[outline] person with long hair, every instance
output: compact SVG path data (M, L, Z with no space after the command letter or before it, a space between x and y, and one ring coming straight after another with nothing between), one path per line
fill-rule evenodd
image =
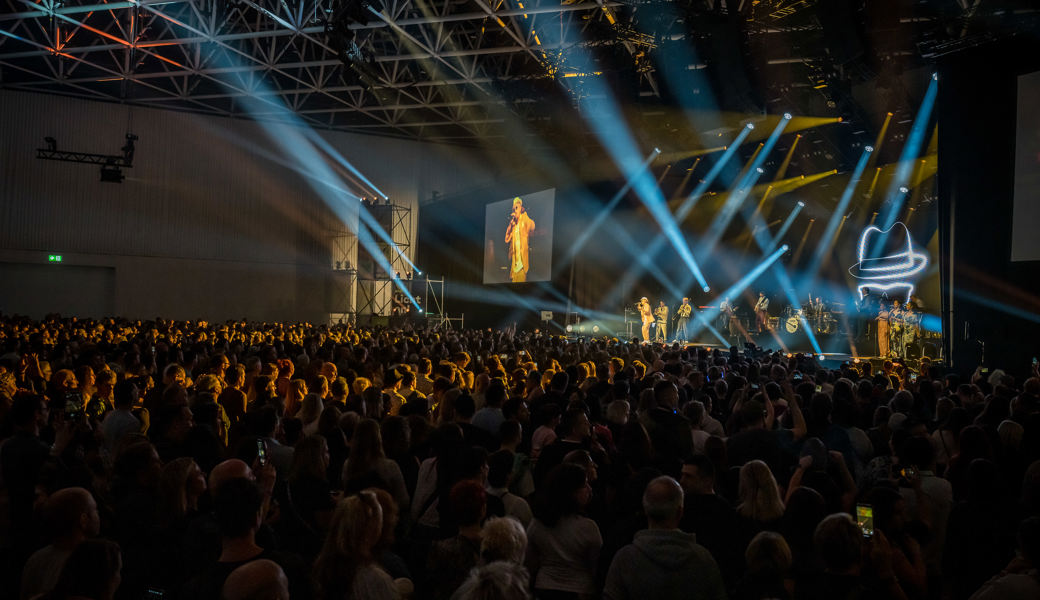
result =
M327 477L327 470L330 459L329 449L325 438L317 433L302 438L295 446L288 478L288 484L293 503L303 519L317 530L327 530L336 504Z
M546 478L545 484L539 491L535 503L534 518L528 529L528 565L534 576L534 587L539 598L552 599L580 599L591 598L595 592L595 579L597 563L603 540L597 523L581 514L591 500L592 490L587 478L587 470L577 464L565 463L553 468Z
M793 581L788 576L793 562L791 550L783 536L775 532L763 531L756 535L748 545L745 555L747 570L738 587L736 598L742 600L786 599L792 597Z
M865 499L873 508L875 530L883 532L891 546L893 571L901 586L911 595L923 598L927 596L927 572L925 562L920 545L906 530L907 520L906 502L900 492L890 488L879 487L870 491Z
M344 490L349 493L370 487L380 487L390 492L403 512L409 505L409 495L399 466L394 461L387 458L383 448L380 426L378 422L372 419L362 419L355 428L351 441L350 453L344 464L342 479Z
M333 516L329 533L322 549L315 561L313 572L313 581L317 598L321 600L343 600L347 599L370 600L396 600L401 596L389 574L378 565L372 552L381 538L383 522L382 508L375 494L367 489L357 494L349 497L340 503Z
M163 466L159 479L159 517L165 526L178 526L184 524L189 519L198 514L198 502L207 489L206 478L197 464L191 457L181 457L173 460Z
M754 536L763 531L779 531L785 508L780 493L778 485L770 469L762 460L752 460L739 469L738 500L736 509L738 528L738 547L745 548Z

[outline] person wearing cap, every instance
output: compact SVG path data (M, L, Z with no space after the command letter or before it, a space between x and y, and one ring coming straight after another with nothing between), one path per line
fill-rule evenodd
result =
M536 226L534 221L529 217L520 197L514 197L512 205L511 219L507 228L504 241L509 244L510 268L509 266L510 282L525 282L530 267L529 258L529 236Z

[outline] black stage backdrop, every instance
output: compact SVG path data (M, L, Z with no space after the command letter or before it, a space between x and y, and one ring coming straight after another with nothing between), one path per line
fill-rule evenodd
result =
M1027 373L1032 357L1038 355L1037 342L1040 331L1040 261L1011 261L1011 257L1018 75L1040 70L1040 45L1035 40L1017 39L985 47L971 49L943 58L939 73L939 189L942 260L943 316L947 354L957 370L971 370L984 358L990 367L1010 369L1017 373Z

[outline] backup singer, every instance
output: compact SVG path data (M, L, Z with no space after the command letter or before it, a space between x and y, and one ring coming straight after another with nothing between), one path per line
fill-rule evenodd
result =
M655 341L666 342L666 331L668 315L669 310L664 301L660 301L659 306L655 309L654 314L656 318L656 322Z
M888 358L890 349L889 345L890 339L889 334L890 312L889 308L885 303L883 299L879 304L879 311L876 318L877 326L878 356L884 358Z
M692 307L689 303L689 298L685 296L682 300L682 304L678 307L676 312L677 320L676 334L675 341L688 341L688 334L687 327L692 311Z
M889 352L898 358L905 358L904 313L899 300L894 300L889 313Z
M510 264L509 272L511 282L525 282L529 268L529 235L535 228L535 223L528 215L519 197L515 197L512 204L511 220L507 228L504 241L509 244L509 252Z
M920 339L920 326L921 314L914 310L915 307L913 301L908 301L905 305L903 315L903 343L904 357L908 347L918 343Z
M754 311L756 316L756 327L758 333L762 333L763 327L768 331L768 315L769 299L765 296L764 292L760 291L759 298L754 307Z
M637 309L640 315L642 324L641 327L642 339L644 342L649 341L649 330L651 325L654 321L654 317L652 313L650 305L646 297L642 297L637 305Z

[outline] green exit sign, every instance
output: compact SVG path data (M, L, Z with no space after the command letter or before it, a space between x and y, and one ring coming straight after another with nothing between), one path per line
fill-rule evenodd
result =
M52 254L48 255L48 262L57 263L61 263L63 260L63 256L59 254Z

